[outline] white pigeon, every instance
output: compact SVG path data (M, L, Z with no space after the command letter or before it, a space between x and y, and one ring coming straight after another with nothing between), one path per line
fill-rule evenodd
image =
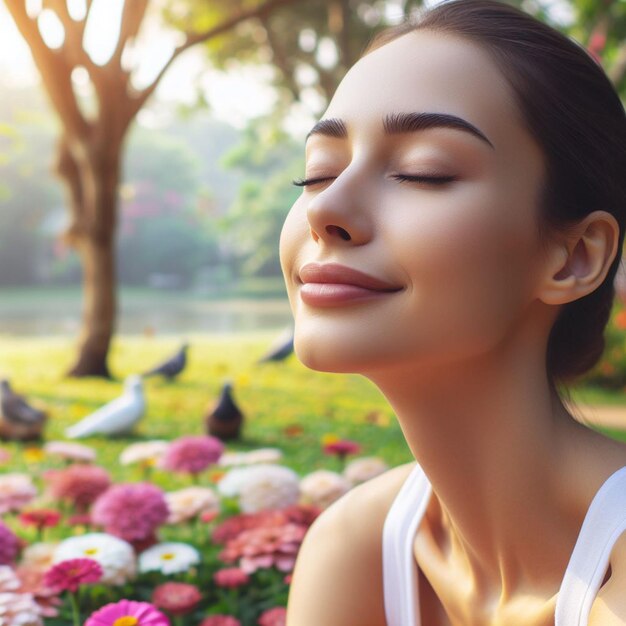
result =
M141 376L131 375L124 381L124 394L113 400L64 431L67 438L79 438L99 434L113 435L125 433L131 430L144 414L145 410L145 403Z

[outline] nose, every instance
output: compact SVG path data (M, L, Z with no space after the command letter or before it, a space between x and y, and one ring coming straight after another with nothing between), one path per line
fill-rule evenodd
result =
M310 227L311 236L315 242L330 245L343 245L354 246L363 245L372 239L373 231L373 224L366 205L367 201L363 194L355 189L355 185L349 183L342 175L331 182L328 187L314 196L307 206L307 217Z

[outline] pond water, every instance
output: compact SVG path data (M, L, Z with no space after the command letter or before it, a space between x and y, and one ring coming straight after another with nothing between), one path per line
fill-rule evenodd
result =
M292 316L286 299L264 300L201 300L186 298L182 295L178 298L151 299L143 301L121 299L116 330L121 334L155 333L159 334L184 333L226 333L284 329L292 324ZM0 334L10 334L26 336L39 335L75 335L80 327L80 301L48 300L42 302L18 303L0 308Z

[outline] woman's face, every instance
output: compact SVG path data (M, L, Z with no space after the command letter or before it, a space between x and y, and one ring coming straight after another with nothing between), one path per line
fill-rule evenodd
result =
M371 374L398 367L429 368L484 353L501 341L533 300L533 278L540 259L536 227L539 189L545 168L541 150L523 126L509 86L488 54L475 44L456 36L420 30L403 36L364 56L346 74L321 120L328 120L307 138L305 179L318 181L305 186L286 219L281 236L280 257L295 322L295 350L300 360L313 369ZM428 124L437 116L454 116L452 121L466 128ZM432 177L436 180L405 180L402 176Z

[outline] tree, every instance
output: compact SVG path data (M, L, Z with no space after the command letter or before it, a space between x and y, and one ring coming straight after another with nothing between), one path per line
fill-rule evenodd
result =
M223 3L223 10L207 14L201 27L196 24L183 31L184 38L151 84L141 89L133 89L131 73L124 63L125 53L132 48L149 8L150 0L126 0L123 5L118 41L110 60L103 65L96 64L84 48L84 37L94 0L85 0L82 15L73 15L66 0L42 0L41 9L34 14L29 13L27 0L4 0L15 23L28 45L49 99L61 123L61 133L58 141L56 170L65 185L72 220L64 239L79 253L83 272L83 319L77 360L68 373L74 376L110 376L107 359L111 339L114 331L117 307L114 250L122 154L126 135L138 112L154 92L163 76L177 57L192 46L214 39L253 17L264 17L279 7L293 4L298 0L266 0L262 2ZM42 10L55 17L64 32L63 44L56 48L47 44L40 28ZM75 71L87 75L95 94L95 111L87 111L74 86Z

